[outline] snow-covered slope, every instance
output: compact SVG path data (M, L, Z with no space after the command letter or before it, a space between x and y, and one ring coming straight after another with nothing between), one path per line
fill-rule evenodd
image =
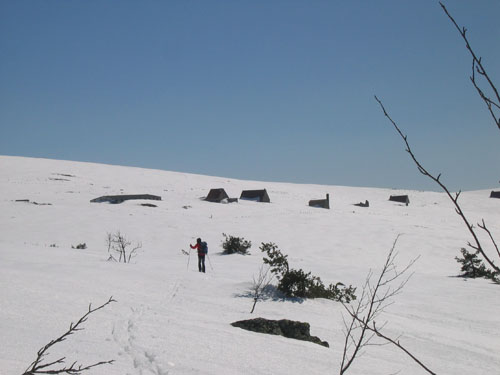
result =
M386 333L396 337L438 374L497 374L500 367L500 288L487 281L456 278L460 267L454 258L470 239L447 198L441 193L247 181L153 170L84 163L0 156L0 374L21 374L34 359L38 349L67 330L69 326L87 311L90 301L96 307L112 296L118 301L91 315L83 330L52 349L48 360L63 356L87 364L114 358L115 364L92 369L91 374L338 374L343 348L343 307L338 303L324 299L296 301L274 298L258 303L255 313L250 315L252 301L247 292L262 263L261 242L275 242L289 257L290 265L319 275L325 283L341 281L361 288L369 269L379 270L396 236L401 234L397 247L401 267L420 254L418 262L413 266L414 276L379 321L388 321ZM307 342L248 332L231 326L230 322L253 317L307 321L311 324L311 333L330 343L330 349ZM420 374L424 372L393 346L373 346L348 370L352 374ZM488 190L462 193L461 202L472 223L484 218L495 236L500 239L500 200L490 199ZM107 261L106 234L118 232L143 245L137 257L129 265ZM242 190L267 188L271 204L242 201L231 204L218 204L201 201L211 188L224 188L230 197L239 197ZM140 201L128 201L121 204L89 203L95 197L116 194L152 194L162 196L156 207L143 207ZM222 232L252 241L251 256L221 255ZM210 249L206 275L197 272L194 253L189 258L182 253L199 236L208 242ZM307 207L310 199L322 199L329 192L331 210ZM409 194L410 206L387 201L392 194ZM370 208L361 208L352 204L369 200ZM81 243L88 245L83 251L71 247Z

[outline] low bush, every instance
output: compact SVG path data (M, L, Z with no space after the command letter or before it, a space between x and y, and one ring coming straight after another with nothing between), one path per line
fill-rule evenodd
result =
M313 298L324 298L347 303L356 299L355 288L351 286L347 287L342 283L330 284L327 288L320 278L311 274L311 272L305 272L301 269L290 269L287 258L274 243L262 243L260 250L268 256L263 258L264 263L269 265L278 280L278 290L288 297Z
M468 252L465 248L461 248L462 257L455 257L456 261L462 265L461 268L462 274L459 276L467 278L485 278L490 279L496 282L500 282L500 275L496 272L487 268L483 262L478 256L478 252L472 253Z
M137 251L142 248L142 244L140 242L135 245L130 241L119 231L114 234L108 233L107 234L106 240L108 251L109 256L108 260L126 263L130 263L131 259L137 255ZM114 256L117 255L118 259Z
M227 235L223 233L225 240L222 241L222 246L224 250L222 254L230 254L237 253L245 255L249 253L249 249L251 246L251 241L248 241L243 238Z

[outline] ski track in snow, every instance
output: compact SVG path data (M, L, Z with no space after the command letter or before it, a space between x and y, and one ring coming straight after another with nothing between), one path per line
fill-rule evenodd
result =
M129 356L132 360L133 366L136 371L132 373L128 372L128 375L138 374L143 375L164 375L169 372L163 370L156 361L156 354L141 346L137 339L139 333L141 328L141 323L144 318L145 310L144 305L137 308L131 308L131 313L128 318L113 327L113 337L122 350L117 354Z
M142 304L137 307L131 307L131 312L128 318L114 325L112 333L115 341L122 350L118 354L130 357L135 371L126 375L132 375L136 374L143 375L164 375L169 374L169 370L165 368L165 359L163 354L157 352L151 348L150 342L156 339L151 335L145 340L140 340L142 329L145 323L150 324L156 322L157 314L154 313L155 309L153 307ZM181 279L184 277L179 277L174 283L169 293L166 302L159 302L160 305L166 306L166 316L175 303L176 297L182 284ZM140 342L144 341L148 343L147 347ZM172 362L168 362L167 366L174 366ZM165 323L170 324L169 317Z

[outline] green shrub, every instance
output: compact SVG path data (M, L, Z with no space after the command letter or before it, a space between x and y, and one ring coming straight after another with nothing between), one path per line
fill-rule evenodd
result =
M227 235L223 233L225 240L221 243L224 250L222 254L230 254L237 253L245 255L249 253L248 249L251 247L251 241L248 241L243 238L231 236L232 235Z
M301 269L297 270L293 269L287 272L281 276L280 281L278 286L278 290L279 290L289 297L297 297L304 298L308 297L315 298L309 294L314 294L315 290L317 293L317 286L315 286L316 279L313 275L312 277L310 272L306 273Z
M278 281L278 290L288 297L311 298L324 298L347 303L356 299L355 292L356 289L351 286L347 287L342 283L331 284L326 288L320 278L311 274L311 272L306 273L301 269L290 269L287 259L287 255L283 254L274 243L262 243L260 250L266 253L267 257L262 258L265 264L269 264Z
M461 248L462 258L456 257L455 258L459 264L463 265L461 267L462 274L459 276L467 278L486 278L498 282L500 281L499 276L500 276L497 272L487 269L485 265L482 260L478 256L478 252L472 253L468 252L465 248Z
M275 243L262 243L260 249L263 252L267 253L268 258L263 258L264 263L269 265L271 267L271 271L277 276L278 280L280 280L280 275L286 274L289 270L289 265L287 259L287 255L282 254Z

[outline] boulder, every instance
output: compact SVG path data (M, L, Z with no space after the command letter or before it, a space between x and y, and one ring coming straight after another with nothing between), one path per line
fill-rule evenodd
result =
M148 194L135 194L131 195L118 195L102 196L91 200L90 202L95 203L99 203L108 202L112 204L119 204L125 201L130 200L161 200L161 197L159 196Z
M270 320L262 318L254 318L256 319L243 320L231 323L232 326L255 332L268 334L279 335L289 338L305 341L309 341L329 348L328 342L322 340L315 336L310 336L310 327L309 323L289 320L285 319L279 320Z

